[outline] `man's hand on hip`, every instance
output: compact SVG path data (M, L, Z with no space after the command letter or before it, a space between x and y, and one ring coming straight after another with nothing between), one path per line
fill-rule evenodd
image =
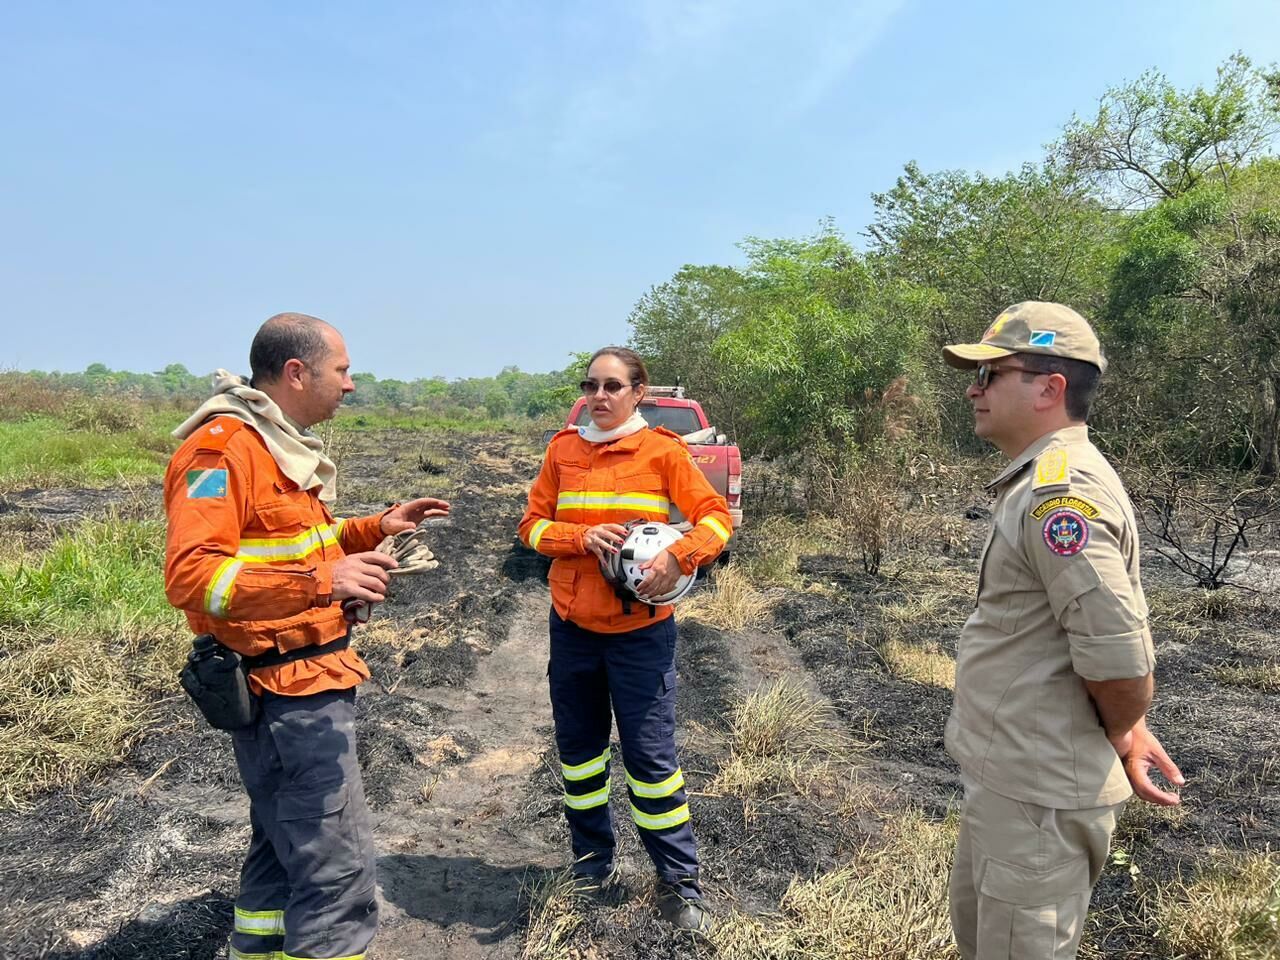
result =
M423 497L401 504L389 511L382 517L380 525L384 537L416 528L424 519L447 516L451 505L446 501L429 497Z
M373 603L382 602L385 598L386 588L390 578L388 572L399 564L392 556L372 551L348 555L333 566L332 599L338 601L353 598Z

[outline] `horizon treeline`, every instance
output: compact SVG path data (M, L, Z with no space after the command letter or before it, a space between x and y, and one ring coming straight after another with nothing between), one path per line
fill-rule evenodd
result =
M874 216L858 249L828 219L808 238L742 240L740 265L687 265L640 297L629 317L631 345L646 358L654 383L682 383L747 454L796 459L834 469L891 449L974 450L964 376L943 366L938 349L945 343L977 339L1002 308L1025 299L1068 303L1095 323L1111 365L1091 421L1104 445L1119 455L1164 458L1190 467L1246 469L1273 478L1280 469L1280 161L1271 152L1280 123L1280 72L1236 53L1218 68L1214 83L1180 91L1157 69L1105 92L1090 115L1070 118L1039 160L1002 175L924 170L910 162L889 190L873 194ZM509 366L492 378L398 380L357 373L351 405L411 408L454 418L550 417L568 410L587 354L574 354L564 370L533 374ZM92 365L82 373L30 374L55 387L197 400L208 393L208 380L177 363L145 375Z

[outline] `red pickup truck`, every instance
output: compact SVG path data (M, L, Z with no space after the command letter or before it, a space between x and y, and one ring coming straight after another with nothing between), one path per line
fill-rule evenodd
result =
M695 462L717 491L725 496L735 531L740 527L743 517L741 500L742 486L742 466L739 448L728 442L724 434L718 434L710 424L699 403L684 396L683 387L649 386L638 410L650 426L661 426L683 437ZM585 398L579 398L571 410L566 422L565 427L586 425L590 420ZM690 526L673 504L671 510L671 524L686 531ZM556 431L548 431L543 442L547 443Z

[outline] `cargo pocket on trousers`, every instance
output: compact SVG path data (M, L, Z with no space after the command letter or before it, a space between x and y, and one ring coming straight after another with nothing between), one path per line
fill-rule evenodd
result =
M675 706L677 675L676 669L674 667L662 675L661 699L664 706L662 713L662 727L663 735L667 737L674 737L675 731Z
M987 858L980 887L981 894L1007 903L1023 906L1036 906L1054 904L1090 889L1090 872L1088 855L1081 855L1048 870L1040 871L1014 865L992 858Z
M364 867L358 817L349 805L349 784L318 785L277 794L277 823L291 846L285 868L291 878L301 878L305 886L334 886L362 871Z

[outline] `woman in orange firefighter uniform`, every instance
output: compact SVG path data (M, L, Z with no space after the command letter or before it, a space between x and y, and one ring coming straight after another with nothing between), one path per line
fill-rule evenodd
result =
M642 597L665 595L681 576L714 559L730 538L732 527L726 503L695 465L683 440L666 430L649 428L637 409L649 380L644 364L632 350L607 346L594 355L582 386L592 421L588 427L565 429L553 437L518 530L524 543L553 559L549 577L551 592L549 682L576 872L589 880L603 880L613 868L614 837L609 806L610 710L617 720L632 816L659 876L659 905L664 918L682 928L698 931L705 929L694 840L674 740L676 630L672 607L623 601L602 574L600 561L624 540L626 520L668 520L673 502L693 525L691 531L648 564L646 579L636 590Z

